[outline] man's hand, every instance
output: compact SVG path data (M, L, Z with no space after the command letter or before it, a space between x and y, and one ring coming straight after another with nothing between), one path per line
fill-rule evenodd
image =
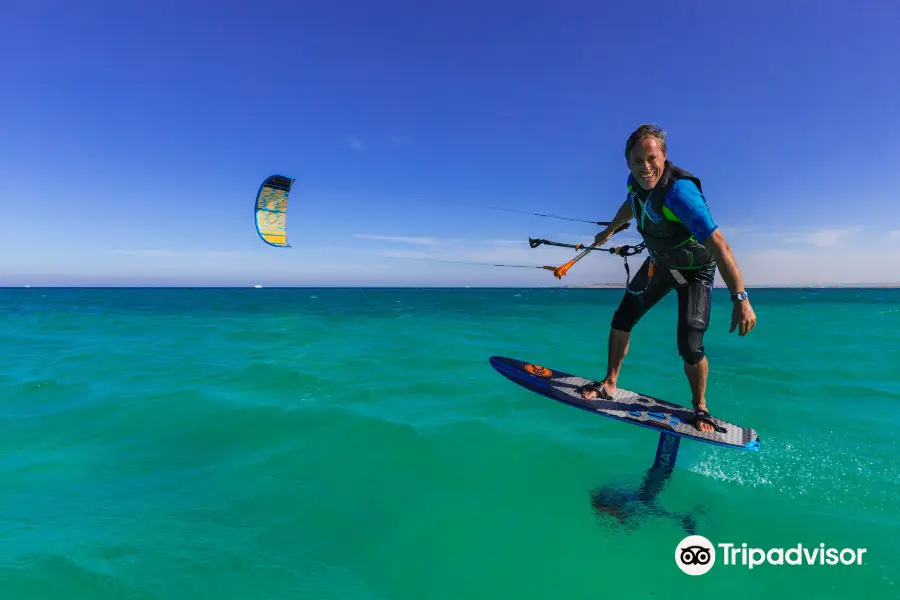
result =
M732 314L731 327L728 333L733 333L739 324L739 336L744 336L752 330L756 323L756 315L748 300L738 302L734 302Z
M601 247L612 237L613 233L608 227L597 234L596 235L594 240L593 247Z

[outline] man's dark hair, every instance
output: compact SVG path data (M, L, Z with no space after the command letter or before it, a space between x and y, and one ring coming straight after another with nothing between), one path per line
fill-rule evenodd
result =
M626 160L628 160L630 151L635 144L646 138L654 138L658 140L661 150L665 153L667 148L666 143L666 132L656 125L650 124L642 124L631 134L626 143L625 154Z

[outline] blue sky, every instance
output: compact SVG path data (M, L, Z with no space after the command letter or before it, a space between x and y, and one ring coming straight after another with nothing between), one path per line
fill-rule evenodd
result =
M12 0L0 21L0 285L562 285L624 280L621 259L598 254L581 261L561 282L544 270L444 264L386 256L558 266L574 255L569 249L527 248L528 236L591 243L597 226L445 203L444 199L596 220L610 219L624 198L624 142L638 123L655 122L669 133L669 159L700 176L714 217L731 243L748 285L900 282L900 195L894 182L900 160L900 79L896 75L898 4L870 2L684 2L676 10L670 2L264 2L63 2ZM289 249L271 248L257 237L251 213L259 182L274 172L296 177L288 219Z

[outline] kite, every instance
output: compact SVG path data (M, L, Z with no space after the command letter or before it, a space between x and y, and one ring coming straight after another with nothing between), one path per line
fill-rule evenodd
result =
M266 178L260 187L257 196L255 206L255 219L257 231L262 240L273 246L280 247L291 247L287 242L286 222L288 197L295 179L281 175L273 175Z

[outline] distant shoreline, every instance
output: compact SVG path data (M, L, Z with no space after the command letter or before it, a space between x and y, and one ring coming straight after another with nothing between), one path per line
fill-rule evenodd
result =
M900 288L900 283L850 283L842 284L769 284L747 285L747 289L893 289ZM616 284L611 283L607 284L599 284L571 285L563 286L567 288L594 289L603 289L624 288L624 285L620 283ZM714 289L727 289L726 286L716 284Z
M41 289L72 290L95 290L99 289L116 290L160 290L175 289L236 290L241 289L250 290L259 289L263 290L310 289L361 289L384 290L407 289L460 289L501 289L534 290L545 289L549 290L582 289L625 289L623 283L599 283L594 284L553 286L527 285L522 286L506 285L501 286L479 285L388 285L381 286L348 284L344 285L193 285L186 284L162 285L110 285L104 284L82 285L18 285L0 284L0 289L9 290ZM769 284L747 285L748 290L782 289L787 290L825 290L848 289L900 289L900 283L880 283L852 284L822 284ZM715 290L728 290L724 285L715 285Z

